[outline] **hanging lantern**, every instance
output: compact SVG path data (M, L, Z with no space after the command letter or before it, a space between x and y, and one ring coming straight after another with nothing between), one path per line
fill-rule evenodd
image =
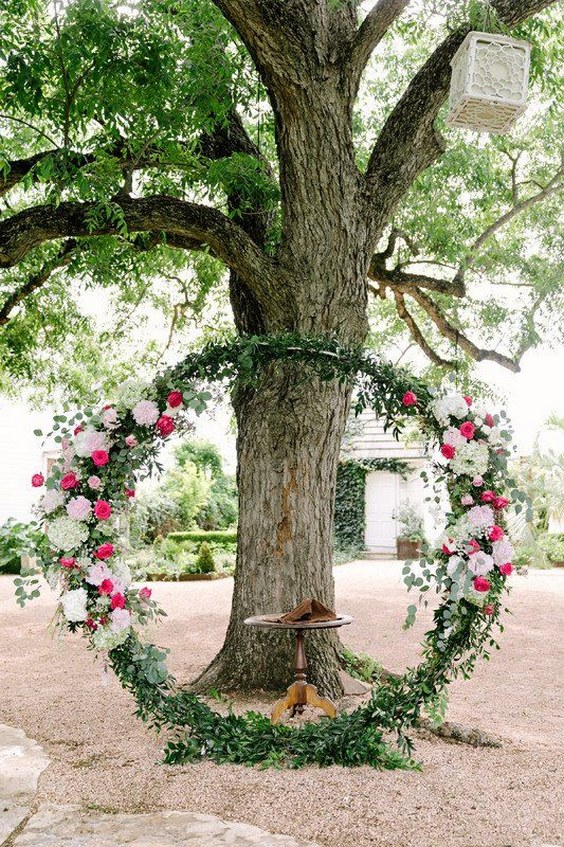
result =
M508 131L525 109L529 74L531 45L527 42L502 35L472 31L466 37L451 62L452 72L449 107L447 123L453 126L502 134Z

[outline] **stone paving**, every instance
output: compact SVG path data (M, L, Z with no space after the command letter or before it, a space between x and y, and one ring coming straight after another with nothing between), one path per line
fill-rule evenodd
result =
M20 730L0 724L0 847L223 847L317 847L311 842L299 841L287 836L270 834L259 828L242 823L226 822L212 815L173 811L160 811L144 814L109 814L100 810L83 808L77 805L43 804L35 808L33 801L39 776L49 763L40 746Z

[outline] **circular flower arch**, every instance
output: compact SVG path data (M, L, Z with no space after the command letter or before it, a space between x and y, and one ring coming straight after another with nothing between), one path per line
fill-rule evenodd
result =
M402 767L410 763L411 744L404 731L415 724L422 708L434 704L454 676L471 674L477 658L497 646L492 632L499 620L507 577L512 573L512 548L506 534L504 512L511 500L518 512L524 499L506 473L511 433L504 411L497 416L461 394L433 394L426 385L405 370L392 367L363 350L342 347L336 339L289 336L240 338L228 344L211 344L149 383L129 379L119 386L111 402L81 411L56 415L51 435L60 446L62 454L46 480L38 473L31 478L33 487L45 487L38 510L46 528L48 554L42 557L41 570L50 587L61 590L57 621L62 628L81 633L95 650L104 655L123 686L134 695L138 715L156 727L173 731L165 750L165 762L178 763L208 757L217 762L304 764L308 763ZM187 431L189 414L204 411L212 395L201 386L213 381L256 384L267 367L276 361L295 368L303 379L340 380L354 388L356 413L370 407L397 436L403 424L411 420L420 425L434 468L434 505L447 518L445 531L436 548L425 550L419 563L406 563L403 576L408 588L419 590L419 603L426 604L429 591L439 595L433 627L424 637L421 664L375 688L369 701L351 713L299 727L273 726L261 713L221 716L193 694L177 686L166 665L166 651L142 640L142 627L164 613L151 598L151 589L134 587L128 567L121 560L117 517L135 495L135 483L156 465L160 446L173 433ZM39 594L39 582L33 574L16 579L19 603ZM383 742L383 732L395 730L401 747L393 748ZM412 624L418 607L410 605L406 625Z

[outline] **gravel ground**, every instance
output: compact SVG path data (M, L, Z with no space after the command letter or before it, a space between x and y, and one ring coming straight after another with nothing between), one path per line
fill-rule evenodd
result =
M209 763L177 767L157 765L162 742L131 715L131 700L112 677L105 686L100 668L79 637L53 641L46 630L55 605L49 590L22 611L14 603L11 578L0 576L0 722L20 727L43 746L52 763L39 780L39 802L79 803L106 811L186 810L209 813L332 847L542 847L564 844L562 761L564 752L562 614L564 572L553 570L513 578L512 612L501 640L503 650L479 666L471 681L458 681L451 686L449 718L502 737L502 749L476 749L435 739L418 741L416 754L423 765L423 772L379 772L371 769L309 768L298 771L263 770ZM398 563L356 562L335 570L339 610L353 613L356 622L342 633L348 646L377 656L389 670L400 671L417 658L418 644L428 619L406 633L400 629L407 603ZM210 660L220 645L227 622L232 580L153 585L154 595L170 614L159 630L158 643L172 647L171 667L179 680L188 680Z

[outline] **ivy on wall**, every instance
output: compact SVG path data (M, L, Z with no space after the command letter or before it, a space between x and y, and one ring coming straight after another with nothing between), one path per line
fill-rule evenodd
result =
M338 547L350 547L363 548L365 543L365 488L366 474L371 471L386 471L399 474L403 479L407 478L411 467L406 460L391 458L375 458L353 459L347 458L340 461L338 466L336 486L334 525L335 542Z

